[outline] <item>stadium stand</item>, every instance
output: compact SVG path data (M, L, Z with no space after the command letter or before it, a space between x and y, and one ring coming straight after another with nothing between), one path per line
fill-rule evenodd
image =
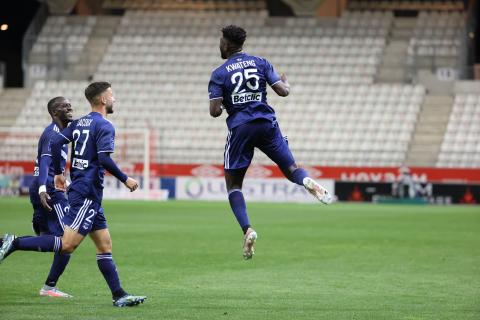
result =
M431 0L427 1L421 0L349 0L349 9L352 10L409 10L413 11L430 10L464 10L464 1L460 0Z
M107 0L102 3L104 8L111 9L147 10L260 10L265 9L265 2L257 0L208 0L210 1L202 0L187 0L179 1L157 0L138 0L134 1L128 0Z
M447 130L442 143L440 152L436 166L439 167L452 167L475 168L480 167L480 141L478 138L480 135L480 95L456 95L454 103L453 110L449 118Z
M96 16L85 17L79 16L71 17L57 16L53 16L48 19L30 53L30 63L44 63L50 60L55 60L61 57L66 57L69 63L73 63L78 62L90 34L96 22ZM65 54L58 54L60 50L65 50Z
M408 49L409 59L409 63L414 64L416 68L447 67L456 67L458 52L461 42L461 35L465 27L465 14L459 11L453 11L451 12L420 12L416 24L413 36L410 40Z
M269 101L278 111L279 120L299 162L309 165L358 166L399 166L405 163L422 165L453 166L456 158L450 155L453 138L449 136L455 118L452 114L444 140L447 119L440 119L438 123L423 123L435 111L430 107L438 101L426 94L425 88L420 85L403 84L403 76L392 78L392 65L399 69L407 67L406 61L412 62L415 68L425 66L421 59L433 54L442 66L453 66L458 54L458 35L464 27L465 15L459 11L443 12L421 12L417 18L394 18L392 11L346 11L337 19L324 19L316 17L290 18L271 18L263 7L258 11L258 1L221 2L223 7L215 7L215 1L183 1L180 12L177 7L161 11L128 10L153 5L157 10L166 4L161 1L104 1L104 7L128 9L121 18L110 22L111 31L104 35L92 79L111 81L116 95L116 113L111 117L118 129L118 146L128 146L124 161L142 162L144 143L141 136L121 135L122 131L149 129L155 142L153 161L163 163L221 163L226 129L224 121L209 119L206 88L211 71L221 63L218 50L219 30L225 23L240 24L248 30L249 36L245 50L249 53L267 57L279 72L287 72L294 91L287 100L269 93ZM36 82L12 128L12 132L26 127L32 135L39 133L48 120L43 107L52 96L63 95L71 99L77 115L89 111L82 92L88 82L67 80L51 81L51 77ZM62 36L62 26L75 25L68 17L50 17L29 57L37 57L51 51L47 34L58 31L57 41L68 44L68 37ZM13 160L29 160L35 153L35 141L13 136L0 142L0 152ZM86 17L82 29L69 28L78 32L82 44L72 48L72 56L78 56L97 34L96 26L104 24L104 17ZM429 125L438 127L433 145L430 139L423 144L422 128ZM478 158L479 150L457 148L458 158L464 157L463 152L473 153L464 159ZM414 155L417 150L428 149L429 159L419 159ZM441 98L448 115L453 103L447 98ZM262 154L256 160L260 163L270 163ZM211 7L199 12L198 7L208 2ZM305 124L315 123L315 131ZM71 57L73 67L79 64ZM454 101L456 110L460 96Z

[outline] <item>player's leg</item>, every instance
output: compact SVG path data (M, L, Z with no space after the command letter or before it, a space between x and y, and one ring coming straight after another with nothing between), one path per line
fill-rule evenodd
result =
M238 169L225 169L224 171L227 191L230 205L235 217L243 232L245 234L250 226L249 218L247 212L245 200L243 195L242 188L244 177L248 167Z
M275 162L287 179L288 179L292 182L302 186L320 201L326 204L331 203L332 199L330 193L323 187L311 178L309 177L307 171L297 166L292 153L288 145L287 139L282 134L277 122L275 122L270 125L265 125L264 131L256 146L263 152L273 161Z
M16 251L25 251L48 252L60 252L62 248L62 242L61 237L50 235L45 235L34 237L29 236L25 237L17 237L12 234L5 234L2 245L0 248L0 262L1 262L12 253Z
M70 211L65 215L64 220L65 228L63 236L47 235L43 235L35 237L17 237L11 234L6 234L3 239L2 247L0 247L0 262L12 253L16 251L58 252L66 254L72 253L79 244L83 241L85 234L89 232L88 221L93 215L90 207L96 205L93 201L83 198L70 192ZM83 229L79 227L83 225ZM91 228L91 220L90 225Z
M251 226L250 224L245 201L242 190L243 179L248 168L244 168L240 169L235 169L225 170L225 177L228 194L228 197L231 208L244 234L243 245L243 255L244 259L251 259L254 254L254 246L257 238L257 234Z
M12 253L16 251L56 252L60 252L64 254L68 254L73 252L78 247L85 237L85 234L90 231L89 226L91 227L91 221L87 221L93 217L91 206L96 205L93 201L88 199L84 199L78 196L72 196L70 199L70 211L64 216L65 229L63 236L47 235L43 235L36 237L17 237L12 234L6 234L3 238L3 243L0 249L0 263Z
M71 298L72 296L59 290L56 285L57 285L58 280L63 273L72 255L68 253L63 254L61 253L55 253L51 268L44 285L38 293L42 296L46 296L64 298ZM51 234L59 235L63 235L65 227L63 223L63 218L66 213L68 213L69 209L68 201L64 198L59 200L51 205L53 210L48 214L48 229Z
M247 170L250 164L254 154L254 145L257 134L258 122L254 121L237 127L230 131L225 148L224 163L226 184L230 206L244 234L243 243L243 255L245 259L252 259L254 252L254 245L257 238L257 234L251 227L242 190L243 181Z
M98 268L104 277L112 293L113 305L119 307L130 306L134 306L144 302L147 298L144 296L137 296L129 294L122 288L115 263L112 257L112 243L110 234L106 224L106 220L103 213L103 209L99 207L98 211L93 221L92 231L90 232L90 236L96 247L96 256Z

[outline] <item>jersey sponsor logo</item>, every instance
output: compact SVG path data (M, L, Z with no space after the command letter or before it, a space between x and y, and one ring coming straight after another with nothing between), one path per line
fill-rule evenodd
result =
M93 120L94 119L86 119L82 118L84 119L79 119L77 123L77 126L84 127L86 127L90 126L90 125Z
M80 170L84 170L84 169L88 168L89 162L88 160L83 159L73 158L72 164L72 168L73 167Z
M254 101L258 101L258 102L262 100L262 93L260 92L255 92L251 93L247 92L245 93L239 93L233 94L231 95L233 104L241 104L250 102Z

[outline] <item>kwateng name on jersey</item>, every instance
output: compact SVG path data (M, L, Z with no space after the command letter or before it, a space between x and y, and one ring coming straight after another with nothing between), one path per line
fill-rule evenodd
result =
M250 67L256 67L255 61L253 60L248 60L246 61L241 61L230 64L225 67L228 72L230 72L239 69Z

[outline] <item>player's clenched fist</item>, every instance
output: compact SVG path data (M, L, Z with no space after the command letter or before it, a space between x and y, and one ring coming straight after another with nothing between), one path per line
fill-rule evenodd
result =
M54 180L54 185L57 190L61 190L61 191L65 192L67 188L67 184L65 176L62 174L58 174L60 175L55 175Z
M138 187L138 183L135 179L128 177L124 184L131 192L135 191Z

